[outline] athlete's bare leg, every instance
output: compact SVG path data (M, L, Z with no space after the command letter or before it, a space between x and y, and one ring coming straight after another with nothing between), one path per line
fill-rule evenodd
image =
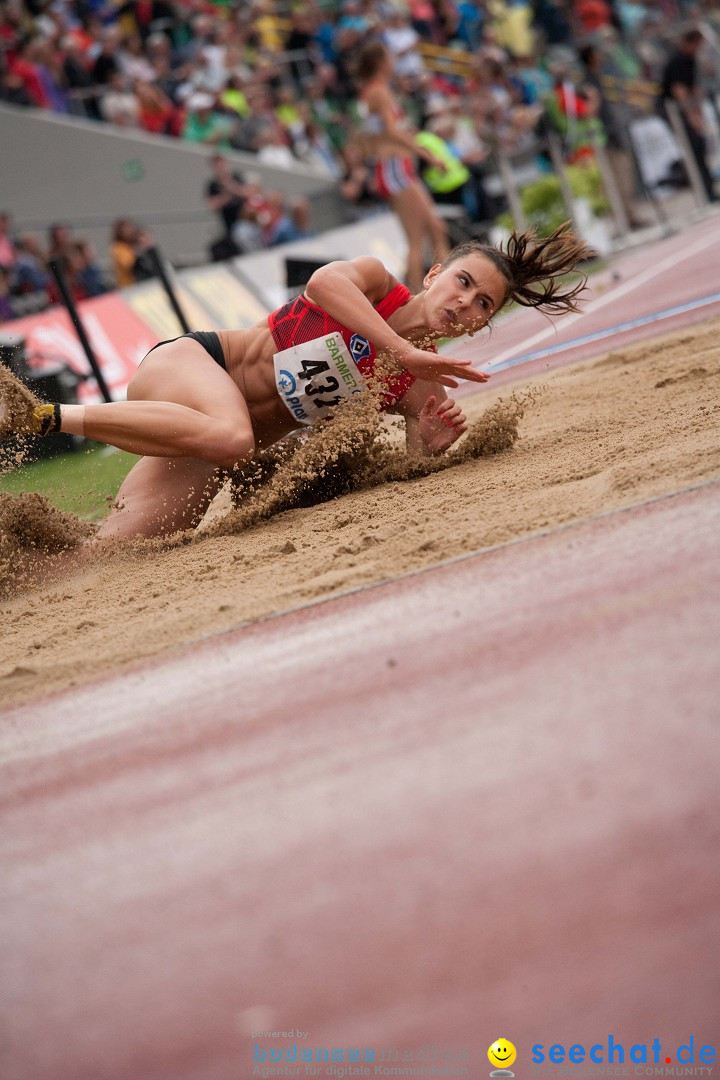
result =
M96 534L97 540L113 537L151 537L168 535L179 530L194 528L200 521L221 483L221 472L209 463L191 458L142 457L135 465L125 479L118 493L114 506Z
M450 251L445 224L436 212L430 196L418 181L410 187L390 197L390 202L399 218L407 237L408 244L406 282L412 293L416 293L422 290L425 273L424 240L428 238L433 248L433 261L442 261Z
M229 468L248 459L254 448L254 439L248 406L239 388L225 370L217 364L201 345L192 339L183 338L160 346L147 356L128 386L128 401L62 408L62 430L109 444L130 452L158 457L187 457L199 459L210 464Z

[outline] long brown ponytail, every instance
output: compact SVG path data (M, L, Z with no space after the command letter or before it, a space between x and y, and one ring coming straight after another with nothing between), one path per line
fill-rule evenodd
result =
M569 283L562 278L574 270L579 262L591 258L596 253L572 233L570 223L566 222L547 237L538 238L534 229L521 233L512 232L505 246L496 247L475 241L466 241L453 249L443 265L447 265L468 254L481 254L487 257L509 282L504 304L513 300L522 306L542 308L554 313L578 310L577 299L586 287L587 276L581 273L580 280Z

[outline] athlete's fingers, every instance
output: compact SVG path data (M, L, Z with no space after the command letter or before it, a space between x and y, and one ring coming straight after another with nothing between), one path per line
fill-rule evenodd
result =
M458 378L479 383L487 382L490 377L488 373L481 372L467 366L461 361L454 361L444 368Z

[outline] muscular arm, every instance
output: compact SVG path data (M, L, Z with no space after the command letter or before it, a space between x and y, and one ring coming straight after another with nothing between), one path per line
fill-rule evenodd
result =
M457 360L418 348L395 332L376 310L373 305L389 293L398 282L386 269L380 260L370 257L360 257L355 260L330 263L314 272L305 290L306 298L344 325L370 340L378 351L391 355L418 378L438 382L445 386L456 387L458 378L484 383L489 376L473 369L469 360Z

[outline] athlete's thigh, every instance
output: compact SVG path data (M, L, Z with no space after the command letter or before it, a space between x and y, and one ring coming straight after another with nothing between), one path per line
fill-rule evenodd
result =
M411 186L390 196L390 202L393 209L399 218L409 238L414 239L420 239L424 234L426 227L426 210L415 188Z
M127 394L128 400L150 400L175 402L219 418L236 415L239 410L249 419L247 404L240 389L225 369L221 367L196 340L181 338L157 347L146 356L129 384Z

